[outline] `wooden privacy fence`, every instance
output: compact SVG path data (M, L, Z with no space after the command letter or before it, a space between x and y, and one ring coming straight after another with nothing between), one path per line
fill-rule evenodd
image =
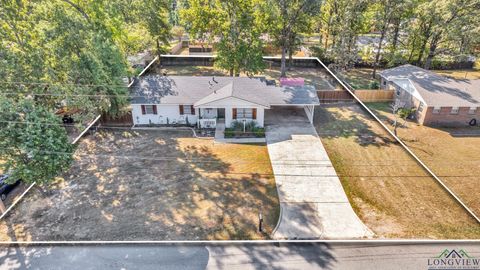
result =
M364 102L387 102L393 100L394 92L393 90L354 90L355 95ZM317 93L321 103L326 103L349 102L354 102L354 98L347 91L343 90L333 90L335 91L327 90L323 90L321 91L317 91Z
M364 102L377 102L388 101L392 101L394 96L394 91L392 90L355 90L354 92L357 97Z
M104 114L101 118L100 120L100 124L104 126L132 126L133 124L132 114L130 111L119 117L115 118L110 117Z
M351 96L349 92L342 90L324 90L320 91L317 91L318 96L320 101L320 103L328 103L347 102L353 102L354 98Z

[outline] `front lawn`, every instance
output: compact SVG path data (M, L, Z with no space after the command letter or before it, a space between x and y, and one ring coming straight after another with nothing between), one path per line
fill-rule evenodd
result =
M68 173L45 192L34 190L0 223L2 241L19 240L31 241L74 240L154 240L267 239L278 221L279 205L275 183L266 146L260 145L214 144L212 140L192 138L191 131L128 131L104 132L82 139L76 154L76 161ZM264 216L265 233L257 232L259 212Z
M363 222L381 238L480 238L480 227L476 221L466 213L464 209L421 168L405 150L401 147L383 130L379 124L370 117L356 104L349 105L334 105L317 107L315 114L315 126L318 132L353 207ZM471 191L473 197L480 193Z

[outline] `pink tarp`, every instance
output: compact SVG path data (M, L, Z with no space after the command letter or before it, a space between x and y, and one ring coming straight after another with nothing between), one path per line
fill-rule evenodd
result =
M283 86L303 86L304 84L304 78L280 78L280 85Z

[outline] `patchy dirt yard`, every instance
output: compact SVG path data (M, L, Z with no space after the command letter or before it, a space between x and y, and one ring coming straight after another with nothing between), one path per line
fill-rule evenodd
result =
M129 131L103 131L82 140L76 154L76 161L68 173L45 192L33 191L0 224L1 240L185 240L208 239L266 239L278 221L279 205L276 189L266 146L258 145L214 145L213 141L192 138L190 131ZM257 233L259 211L263 213L266 233Z
M315 113L315 126L319 134L352 205L363 222L381 238L433 238L437 239L476 238L480 238L480 225L429 176L383 129L356 104L347 105L332 105L318 107Z
M438 176L480 217L480 202L479 198L480 190L480 127L450 128L435 128L419 125L415 122L409 121L404 125L400 126L397 130L397 134ZM391 111L389 103L369 103L368 106L373 109L378 116L393 130L392 121L394 117Z
M300 77L304 78L306 84L315 86L316 90L330 90L341 89L340 87L332 77L326 73L326 71L320 68L293 68L287 72L287 77ZM194 76L230 76L226 71L219 70L209 66L169 66L164 68L155 68L150 72L160 74L165 73L169 75ZM276 67L269 67L257 76L264 76L270 79L274 79L278 80L280 77L280 68ZM245 74L241 74L241 76L248 76Z

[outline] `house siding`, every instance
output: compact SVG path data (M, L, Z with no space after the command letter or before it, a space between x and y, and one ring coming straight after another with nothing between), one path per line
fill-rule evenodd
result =
M157 105L157 114L142 114L141 104L132 104L132 113L133 123L136 125L161 124L167 124L167 120L168 118L168 123L172 124L174 122L180 123L184 123L187 116L190 124L194 124L197 122L198 114L198 109L195 109L195 115L181 115L180 112L179 105ZM185 105L191 105L190 103Z
M441 107L440 113L433 114L433 106L426 107L428 106L405 90L393 83L382 78L381 81L381 89L392 89L395 91L394 96L395 101L399 100L402 107L411 108L416 108L416 119L419 124L430 126L449 126L453 127L468 126L470 121L473 119L477 119L477 125L480 121L480 107L478 107L474 114L469 114L470 107L459 107L459 110L457 114L451 114L452 106Z
M480 121L480 108L476 109L475 114L469 114L470 107L459 107L458 114L451 114L452 107L441 107L440 111L437 115L433 113L433 107L428 107L425 114L424 118L421 124L431 126L453 126L451 127L460 126L468 126L470 121L473 119L477 119L477 126Z
M425 104L420 100L419 100L408 92L401 88L395 84L391 83L388 83L388 88L395 91L394 94L394 99L395 101L399 101L399 105L402 107L407 108L416 108L415 117L418 123L423 123L426 113L426 104Z
M236 108L249 108L256 109L256 117L255 122L259 125L257 126L263 127L264 125L264 108L260 107L248 106L227 106L229 107L225 107L225 123L226 127L230 127L232 122L236 120L237 119L233 119L233 109Z

